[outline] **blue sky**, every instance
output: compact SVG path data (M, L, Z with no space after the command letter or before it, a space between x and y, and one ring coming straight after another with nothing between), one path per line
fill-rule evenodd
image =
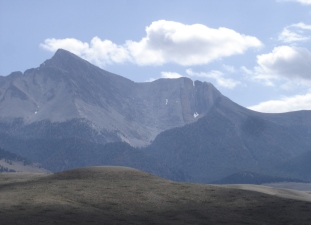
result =
M283 112L307 109L311 110L311 0L163 0L116 0L112 1L98 0L63 0L26 1L10 0L0 0L0 75L5 76L14 71L24 71L38 66L53 55L58 48L66 49L106 70L126 77L136 82L148 82L161 78L174 78L185 75L191 79L211 82L225 95L242 106L264 112Z

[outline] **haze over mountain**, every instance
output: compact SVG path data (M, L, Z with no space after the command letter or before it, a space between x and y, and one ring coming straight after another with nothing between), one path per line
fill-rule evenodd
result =
M40 163L50 171L57 171L84 166L101 165L111 165L130 166L171 179L206 183L223 178L232 174L247 171L294 179L310 180L309 172L296 163L311 150L311 111L301 111L278 114L265 114L252 111L238 105L223 95L210 83L190 80L189 78L163 79L145 83L136 83L122 77L103 70L67 51L59 49L51 59L46 61L37 68L28 70L23 73L15 72L5 77L0 77L0 147ZM129 143L115 143L120 141Z

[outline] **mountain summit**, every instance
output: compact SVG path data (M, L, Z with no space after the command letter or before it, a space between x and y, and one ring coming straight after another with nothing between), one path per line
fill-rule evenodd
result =
M60 123L72 121L83 124L98 134L101 143L119 140L127 142L133 146L142 146L148 144L162 131L194 122L206 114L213 104L221 95L212 84L198 81L194 82L188 78L170 79L162 79L147 83L136 83L115 74L110 73L95 66L73 54L65 50L59 49L51 59L47 60L37 68L27 70L23 73L17 72L1 79L0 90L0 121L4 122L18 119L23 121L23 126L37 125L43 122L54 123ZM74 130L71 135L77 136Z

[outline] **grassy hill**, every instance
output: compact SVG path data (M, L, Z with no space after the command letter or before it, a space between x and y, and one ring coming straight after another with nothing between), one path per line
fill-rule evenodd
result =
M242 190L236 187L225 187L209 185L173 182L138 170L125 167L91 167L66 171L50 175L38 176L26 175L21 178L16 175L11 177L10 174L0 174L0 203L1 207L0 220L3 224L128 224L275 224L309 224L311 217L310 211L311 200L301 201L277 196L274 190L274 196L256 191ZM298 196L301 192L295 192Z

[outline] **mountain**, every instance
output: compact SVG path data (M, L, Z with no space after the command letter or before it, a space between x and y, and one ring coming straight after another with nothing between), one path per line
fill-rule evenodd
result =
M108 167L97 167L81 168L43 176L23 176L19 177L0 174L0 203L1 207L0 220L3 224L9 225L14 224L62 224L156 224L228 224L232 225L243 224L251 224L258 225L265 224L282 225L286 224L299 225L310 224L311 216L310 212L311 198L309 194L303 192L272 188L255 185L223 186L173 182L132 168L106 166Z
M162 176L169 179L207 183L224 178L233 174L247 171L272 176L279 176L291 179L311 180L306 166L302 166L299 162L304 159L307 166L311 160L307 153L311 148L311 111L303 111L275 114L268 114L255 112L238 105L223 95L210 83L190 80L189 78L163 79L145 83L136 83L120 76L105 71L95 66L67 51L59 49L52 58L46 61L37 68L27 70L23 73L15 72L5 77L0 77L0 147L39 163L44 167L54 172L72 168L96 165L111 165L130 166Z
M71 137L87 138L103 144L118 141L124 141L134 146L143 146L148 144L162 131L194 122L207 113L216 98L221 95L210 83L194 82L187 78L183 78L172 80L162 79L148 83L135 83L127 79L103 70L67 51L59 49L51 59L46 61L37 68L27 70L23 73L15 72L5 77L1 77L0 84L0 126L5 133L22 138L29 138L50 135L46 134L56 126L61 127L85 127L78 131L73 129L66 133ZM17 122L18 131L14 126ZM83 132L84 128L88 132Z
M277 168L280 172L278 173L283 174L289 174L294 177L299 177L302 179L311 181L311 162L310 164L311 158L311 151L307 151L307 152L301 154L295 157L290 159L284 163L278 166Z
M171 166L184 172L192 177L193 181L207 183L220 179L239 172L247 171L276 176L301 179L305 180L306 177L298 173L282 173L279 166L311 149L311 111L304 111L276 114L267 114L255 112L242 107L234 103L229 99L223 96L216 100L206 116L194 123L162 132L152 143L150 146L146 147L146 152L157 159ZM310 162L311 158L309 157L305 160ZM310 170L304 173L310 174ZM296 163L295 167L301 166Z

